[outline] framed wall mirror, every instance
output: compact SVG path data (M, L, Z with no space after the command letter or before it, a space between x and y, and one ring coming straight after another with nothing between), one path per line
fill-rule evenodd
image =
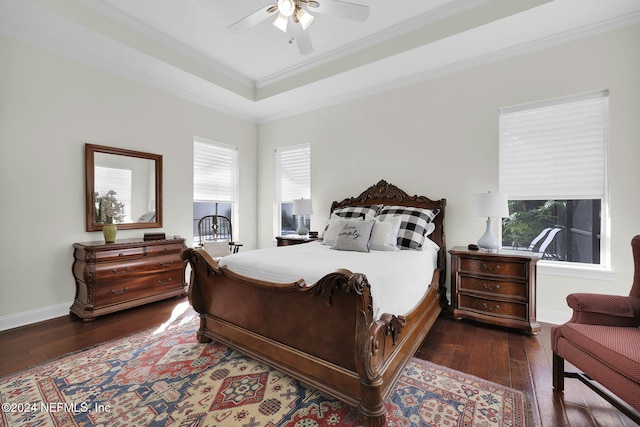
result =
M133 229L156 228L162 227L162 155L141 152L118 148L95 145L86 143L85 149L86 211L86 231L97 231L102 230L104 222L112 221L117 224L118 229ZM101 209L100 201L109 196L114 197L121 208L114 217L105 215L105 209Z

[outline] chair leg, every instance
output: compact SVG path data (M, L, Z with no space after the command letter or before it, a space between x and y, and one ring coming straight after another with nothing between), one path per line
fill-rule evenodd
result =
M562 392L564 389L564 375L565 377L564 368L564 359L558 355L554 351L552 360L552 364L553 374L552 372L553 380L553 386L554 390Z

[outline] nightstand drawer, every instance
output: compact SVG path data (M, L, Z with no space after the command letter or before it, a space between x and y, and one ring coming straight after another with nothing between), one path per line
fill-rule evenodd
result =
M527 277L527 264L523 262L485 259L467 258L460 258L460 271L494 275L508 276L526 279Z
M504 317L526 321L528 318L527 314L528 308L527 304L521 303L499 301L469 296L467 295L459 295L459 305L461 310L466 310L485 314L493 316Z
M528 287L526 283L522 283L510 281L502 281L490 280L473 277L469 277L461 275L459 279L459 292L468 292L466 291L490 294L493 296L512 297L515 299L521 299L526 301L528 296Z

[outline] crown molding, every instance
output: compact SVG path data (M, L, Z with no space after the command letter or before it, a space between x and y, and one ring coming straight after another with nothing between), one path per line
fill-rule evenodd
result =
M217 61L186 45L152 28L138 20L126 14L102 1L94 0L76 0L80 3L98 12L103 14L124 25L174 50L179 53L200 63L242 84L251 89L255 89L255 82L251 79Z

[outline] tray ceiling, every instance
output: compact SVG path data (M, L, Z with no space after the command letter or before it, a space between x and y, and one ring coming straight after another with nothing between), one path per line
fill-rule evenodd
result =
M106 70L245 119L259 122L275 119L373 93L379 92L462 69L635 23L640 21L640 2L636 0L397 0L348 0L371 8L369 18L363 23L314 12L315 20L308 30L314 49L310 55L301 55L287 35L273 26L271 18L237 35L226 27L276 0L3 0L0 4L0 33L27 41Z

